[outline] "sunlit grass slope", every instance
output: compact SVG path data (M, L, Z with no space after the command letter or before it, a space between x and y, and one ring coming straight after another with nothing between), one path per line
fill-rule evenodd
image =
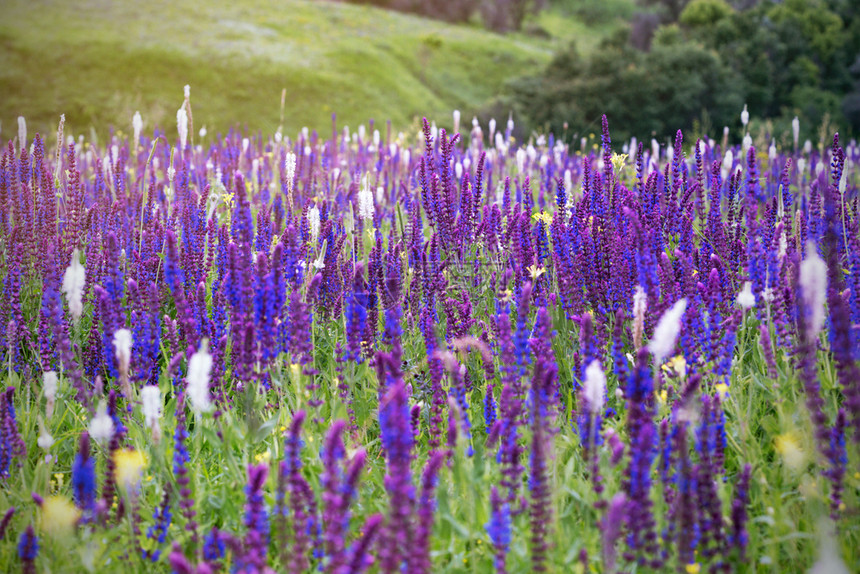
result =
M509 78L534 71L549 60L553 48L570 38L556 17L551 38L520 34L501 36L473 26L458 26L372 8L338 3L289 0L246 2L188 0L145 2L8 0L0 4L0 118L4 137L12 137L19 114L27 117L30 132L55 130L59 113L66 113L67 130L79 133L110 125L127 131L132 114L139 109L149 130L154 126L172 127L185 83L191 85L195 129L224 130L240 122L252 130L274 130L280 122L281 91L287 89L284 131L291 134L303 126L326 127L336 109L340 126L390 119L397 128L408 125L420 114L447 114L456 107L469 114L497 94ZM587 46L604 31L580 33Z

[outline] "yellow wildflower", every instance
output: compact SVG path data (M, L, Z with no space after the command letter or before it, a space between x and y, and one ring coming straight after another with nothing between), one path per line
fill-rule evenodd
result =
M725 383L717 383L715 386L715 390L716 390L721 400L724 400L728 394L728 385Z
M612 164L615 171L620 173L626 163L627 157L628 159L628 154L618 154L613 152L610 160Z
M42 530L52 536L65 536L71 534L80 516L80 511L73 503L63 496L51 496L45 499L41 507L41 522Z
M545 269L534 264L533 264L527 268L532 279L532 281L536 281L539 277L545 273Z
M783 460L788 467L795 471L799 470L803 466L806 457L796 435L792 430L776 437L774 444L775 448L783 458Z
M547 225L551 224L554 218L548 213L542 211L538 213L536 213L531 217L537 221L543 222Z
M685 378L686 370L686 362L683 355L677 355L662 365L662 369L668 373L676 375L683 379Z
M700 570L700 564L698 563L690 563L685 566L685 570L687 574L699 574Z
M146 460L145 456L142 452L131 449L121 449L114 454L115 476L118 485L124 488L128 489L134 486L140 481L143 469L146 465Z

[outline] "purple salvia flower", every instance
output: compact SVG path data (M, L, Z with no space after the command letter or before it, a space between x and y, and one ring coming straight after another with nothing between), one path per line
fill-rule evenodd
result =
M339 465L345 453L342 435L346 427L345 421L338 420L333 423L328 433L323 454L324 471L321 482L323 489L322 499L324 508L323 519L325 529L323 536L328 561L325 567L326 572L339 573L345 566L347 557L345 553L345 539L349 526L351 501L355 496L358 479L366 461L366 453L362 450L357 452L347 467L345 476Z
M746 507L749 502L749 490L751 471L751 466L747 463L741 472L736 485L735 495L731 505L731 530L728 539L727 551L735 555L737 560L742 562L745 558L748 539L748 535L746 529L746 525L748 516Z
M698 544L699 534L698 509L695 496L698 488L697 477L690 459L687 438L689 423L683 417L681 407L677 406L673 413L673 417L676 421L672 434L673 442L672 446L677 460L677 471L676 481L678 490L671 513L672 524L669 531L675 530L677 534L677 555L680 564L691 564L695 562L695 551Z
M383 399L379 415L382 443L385 450L388 470L385 479L385 487L389 497L389 514L382 537L381 560L380 566L383 572L389 573L398 572L408 557L413 541L412 511L415 498L410 469L413 441L409 421L408 403L405 388L402 380L398 380L391 387ZM380 352L375 360L389 363L390 359Z
M502 500L497 489L494 485L491 491L491 519L485 526L492 545L494 548L494 565L495 571L499 574L506 574L506 559L511 541L511 513L509 503Z
M16 507L10 507L4 514L2 519L0 519L0 540L5 539L5 535L9 524L16 511Z
M604 569L608 573L615 572L616 552L615 544L621 533L627 506L627 502L626 497L623 492L619 492L612 499L609 504L606 514L601 522L602 538L602 553Z
M641 565L647 565L647 555L653 555L657 552L655 526L650 495L652 481L651 476L657 431L653 419L654 406L652 373L648 363L649 351L643 347L638 353L635 367L628 380L625 395L627 399L627 427L630 444L630 460L624 482L624 487L629 504L627 545L629 550L625 554L625 559L629 561L635 560Z
M846 415L844 409L839 409L836 418L832 432L831 445L831 467L828 472L831 483L830 503L831 517L835 522L838 518L840 513L844 508L842 500L842 494L844 487L844 478L846 471L846 466L848 461L845 442L845 437Z
M28 525L27 529L20 536L17 548L18 556L22 564L22 572L25 574L35 574L36 570L35 565L35 560L39 551L39 540L35 533L32 525Z
M72 478L73 496L76 506L82 510L82 520L86 522L91 519L95 510L96 490L95 461L91 456L89 435L85 430L80 437L79 449L72 466Z
M384 521L382 514L375 514L366 519L362 529L361 537L352 545L350 553L351 555L350 561L345 572L348 574L362 574L369 566L373 564L373 557L368 552L374 541L378 531Z
M196 512L194 508L195 503L190 485L192 480L189 474L188 464L191 460L186 443L189 436L186 425L184 393L179 391L176 400L176 409L175 413L176 423L174 435L173 471L179 489L179 505L182 514L186 521L185 530L191 533L192 546L196 546L198 539L197 524L195 518Z
M18 430L18 425L12 397L15 391L15 386L8 386L4 392L0 393L0 478L9 477L12 458L23 459L26 455L26 446Z
M174 574L195 574L195 570L184 554L181 547L178 542L174 542L172 551L169 555L168 560Z
M246 530L244 545L244 552L240 562L237 566L239 572L257 573L265 569L266 564L269 530L268 516L264 506L263 489L268 473L268 467L265 463L258 465L248 465L248 479L245 491L247 499L244 523Z
M529 485L531 494L529 508L531 560L532 572L544 572L547 568L546 562L549 545L548 534L551 518L549 473L550 437L549 415L551 391L556 383L557 367L545 354L536 353L537 358L532 379L532 387L530 395L531 405L532 436L531 440ZM546 325L549 320L545 306L538 309L538 326ZM548 328L539 328L541 340L540 345L545 345L548 349L550 342Z
M432 453L425 466L421 481L421 490L417 503L416 515L417 519L416 529L409 561L410 565L410 572L423 573L432 573L432 565L430 555L430 545L436 506L436 499L435 494L438 481L438 474L444 461L445 455L437 451Z

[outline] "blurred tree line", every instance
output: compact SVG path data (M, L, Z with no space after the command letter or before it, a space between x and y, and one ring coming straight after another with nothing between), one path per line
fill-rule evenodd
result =
M812 136L824 121L846 134L860 135L860 9L858 0L691 0L640 0L640 11L629 17L630 25L608 39L589 57L582 57L573 45L557 54L543 73L511 82L511 93L495 103L497 108L509 107L532 127L572 135L597 130L601 113L609 114L613 134L624 139L630 135L668 137L678 128L712 134L720 132L723 126L739 127L741 110L746 103L753 118L770 118L774 134L788 133L791 118L799 116L806 135Z
M519 30L529 14L539 12L545 5L545 0L344 0L351 3L370 4L388 9L417 14L454 23L467 22L477 16L486 28L500 33Z

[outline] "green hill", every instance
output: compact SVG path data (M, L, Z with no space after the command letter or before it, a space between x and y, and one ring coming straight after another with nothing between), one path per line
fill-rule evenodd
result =
M327 130L333 111L338 114L338 125L356 125L374 117L379 125L390 119L396 127L408 126L422 113L448 118L452 109L462 109L465 118L498 93L509 78L532 71L548 62L553 49L565 41L565 20L550 13L536 20L552 33L545 36L520 34L501 36L473 26L457 26L397 13L347 4L293 0L246 2L180 0L169 2L113 2L106 0L67 2L60 0L8 0L0 6L0 119L5 138L16 132L18 115L27 117L29 133L54 131L61 112L67 116L67 130L79 133L96 129L103 135L109 126L128 131L133 113L140 109L147 130L156 125L172 131L185 84L191 84L195 131L205 124L211 133L240 123L251 129L275 130L280 122L280 93L286 88L284 131L290 135L305 125ZM602 32L584 30L580 23L570 27L588 47Z

